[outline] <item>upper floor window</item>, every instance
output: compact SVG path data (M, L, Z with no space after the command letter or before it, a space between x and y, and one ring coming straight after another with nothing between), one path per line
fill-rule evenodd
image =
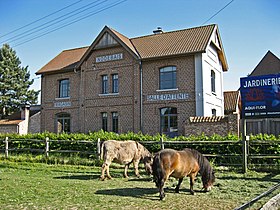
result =
M168 66L166 67L160 68L160 72L159 79L160 83L159 86L160 90L169 89L173 89L177 88L177 81L176 70L176 66Z
M113 74L112 77L112 93L118 93L119 91L119 85L118 74Z
M70 114L64 113L59 113L61 114L57 114L57 121L56 125L57 129L57 133L70 133Z
M65 98L70 96L70 84L69 79L62 79L64 80L60 80L59 83L59 98Z
M103 131L108 131L108 114L106 112L102 112L104 113L101 113L102 117L102 127Z
M103 75L102 78L102 94L107 94L108 92L108 75Z
M216 83L215 85L216 81L215 82L216 78L215 73L212 69L211 71L211 89L212 93L215 93L216 91Z

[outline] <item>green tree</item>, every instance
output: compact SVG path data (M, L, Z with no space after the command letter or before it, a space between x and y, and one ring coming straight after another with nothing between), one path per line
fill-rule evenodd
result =
M33 84L34 80L30 78L30 73L28 70L28 66L24 67L20 66L21 62L19 58L17 57L16 53L8 44L4 44L0 50L0 116L4 117L13 113L19 110L20 105L27 104L32 105L37 103L39 91L29 90L30 86Z

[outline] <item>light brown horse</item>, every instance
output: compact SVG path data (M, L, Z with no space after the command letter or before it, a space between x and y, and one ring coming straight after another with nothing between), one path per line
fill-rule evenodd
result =
M141 160L144 163L145 169L148 174L152 173L151 169L152 159L152 154L141 144L135 141L130 140L122 141L111 140L107 140L102 144L101 151L101 157L104 161L104 162L101 169L101 175L100 179L103 180L107 177L108 179L112 178L109 172L109 167L112 162L114 162L125 165L124 173L124 177L128 179L127 171L130 164L133 163L136 177L140 177L138 166ZM107 175L108 176L105 176L105 171Z
M165 195L163 187L166 180L171 176L179 179L178 183L175 189L175 193L179 193L179 189L184 177L189 176L190 178L190 190L191 194L195 194L193 189L195 178L198 172L202 175L202 179L204 191L209 191L213 185L215 178L214 172L209 162L202 154L195 150L187 148L181 151L177 151L172 149L164 149L155 154L152 167L154 180L159 191L160 195L160 200L164 199Z

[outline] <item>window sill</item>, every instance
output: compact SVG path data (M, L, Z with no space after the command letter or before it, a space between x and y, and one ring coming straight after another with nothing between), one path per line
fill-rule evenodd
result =
M69 100L71 98L69 97L63 97L59 98L55 98L55 100Z
M173 88L175 89L163 89L155 90L158 92L173 91L178 91L178 88Z
M99 96L115 96L120 94L118 93L108 93L104 94L99 94Z

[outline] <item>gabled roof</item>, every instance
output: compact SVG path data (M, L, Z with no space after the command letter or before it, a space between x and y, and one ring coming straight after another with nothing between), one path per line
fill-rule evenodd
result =
M67 70L74 69L80 60L81 58L88 48L89 47L81 47L83 48L78 48L66 50L63 51L49 62L38 71L36 73L37 75L51 72L59 70Z
M224 110L226 114L236 112L239 104L239 93L240 95L239 91L225 91L224 94Z
M198 52L205 52L207 45L215 27L215 25L210 25L208 26L204 26L182 30L173 31L169 32L164 32L157 34L135 38L130 39L136 48L140 55L142 59L151 58L181 54L193 53Z
M257 76L273 74L279 74L280 72L280 59L276 56L270 51L269 50L266 54L258 64L249 76Z
M130 41L130 39L116 31L112 29L107 26L106 25L103 29L84 54L80 60L78 67L80 67L85 59L87 59L91 52L96 46L102 38L106 32L107 33L111 35L115 40L117 40L120 45L126 49L127 49L127 51L131 53L131 55L137 59L139 58L138 54L136 50Z
M228 67L220 37L217 25L213 24L214 25L209 25L186 29L168 32L133 38L129 38L114 30L106 26L102 30L92 44L88 47L66 50L61 53L39 70L36 74L48 73L59 70L66 70L81 67L82 63L86 60L92 51L100 47L99 43L107 32L116 42L123 47L136 59L153 59L170 56L174 56L199 53L204 53L211 42L212 37L214 32L218 40L219 45L213 44L217 49L224 71L227 71Z
M217 37L221 47L219 48L215 45L219 53L220 58L222 61L224 71L226 71L228 68L223 49L217 25L213 24L214 25L209 25L192 28L187 29L168 32L164 32L157 34L135 38L132 38L131 41L142 59L148 59L162 57L166 56L181 55L198 53L202 53L206 52L206 48L210 43L213 32L217 32Z

